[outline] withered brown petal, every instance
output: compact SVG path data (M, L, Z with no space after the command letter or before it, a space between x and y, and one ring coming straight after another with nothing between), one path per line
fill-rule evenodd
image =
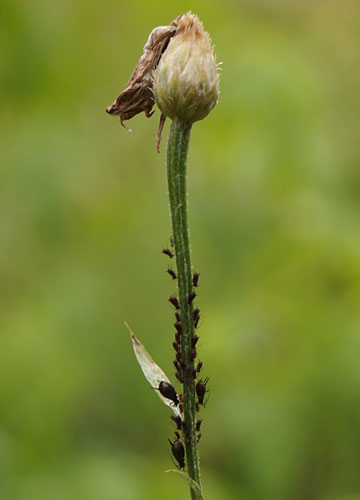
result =
M153 114L151 111L154 104L154 97L151 88L145 87L139 82L131 86L128 86L119 96L112 105L106 110L110 114L119 115L121 123L123 126L123 121L131 118L140 112L144 111L147 117L149 117Z
M110 114L119 116L122 126L124 120L128 120L137 114L144 111L146 116L149 117L153 114L152 109L155 102L152 89L153 81L153 73L159 62L161 56L171 38L175 34L177 27L177 20L175 20L168 26L160 26L155 28L151 33L144 47L142 55L134 71L129 80L125 89L114 102L114 103L105 110Z

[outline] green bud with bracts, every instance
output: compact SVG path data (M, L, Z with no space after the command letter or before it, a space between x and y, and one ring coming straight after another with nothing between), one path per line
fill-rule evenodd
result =
M205 31L202 23L197 16L189 12L177 18L177 29L175 35L171 38L167 47L163 53L154 74L153 87L156 103L164 115L172 119L177 119L189 123L193 123L206 117L217 103L219 92L218 88L219 78L216 62L209 35Z

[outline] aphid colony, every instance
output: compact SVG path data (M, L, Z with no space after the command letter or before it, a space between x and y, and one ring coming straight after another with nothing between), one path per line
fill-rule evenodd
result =
M185 434L185 439L187 436L187 431L186 424L182 419L180 415L174 416L173 414L170 418L176 425L177 429L175 432L176 439L173 443L169 438L168 440L171 446L171 452L178 463L177 467L181 469L185 467L185 462L184 455L185 457L184 447L180 439L181 439L180 435L178 431L183 430ZM182 396L184 395L180 394L178 398L175 388L169 383L165 381L161 381L158 388L156 388L164 397L173 401L175 407L179 405L180 412L183 413ZM208 392L206 385L209 379L205 377L204 382L201 378L196 385L196 392L198 399L198 403L195 404L198 412L200 403L204 406L204 402L203 402L205 393ZM202 420L198 419L196 422L197 440L198 442L201 437L200 429Z
M161 381L158 388L153 388L160 391L162 396L173 401L174 405L175 406L179 405L180 411L182 414L182 407L180 402L182 399L182 394L178 397L175 389L171 383L165 381ZM200 379L197 383L195 388L198 399L198 404L204 406L204 399L205 393L209 391L206 387L209 380L207 376L204 380ZM177 423L181 417L179 416L176 417L172 416L171 418Z
M194 384L202 368L203 364L199 359L196 364L197 351L196 347L199 337L194 333L191 339L191 348L189 357L187 363L183 356L181 342L183 331L181 319L179 299L174 295L171 295L169 299L170 304L175 308L175 339L172 344L176 354L173 364L176 370L175 376L180 383L190 387ZM179 408L181 415L171 416L172 421L176 424L175 439L173 442L169 439L172 454L177 462L177 466L180 470L185 467L185 451L179 431L182 431L186 442L189 436L189 432L187 428L186 423L183 419L184 408L183 401L183 393L178 396L174 387L168 382L160 380L158 389L162 396L172 401L174 406ZM192 324L191 330L194 331L198 326L200 319L200 312L198 308L193 308L192 304L197 295L193 288L187 296L188 312L188 316L184 319ZM198 413L200 405L205 406L204 401L205 394L208 392L207 385L209 379L207 376L204 380L201 378L195 383L195 391L197 399L195 403L195 408ZM198 287L199 279L199 273L195 272L192 277L192 287ZM202 420L198 419L195 424L197 436L197 442L201 437L200 429ZM161 251L171 259L175 256L169 248L165 248ZM170 275L173 280L177 279L176 273L169 267L166 272Z

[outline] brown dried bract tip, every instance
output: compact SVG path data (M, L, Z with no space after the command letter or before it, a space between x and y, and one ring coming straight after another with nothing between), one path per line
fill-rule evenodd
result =
M162 113L161 114L156 137L156 150L159 154L160 152L160 146L163 128L166 120L166 116Z
M124 126L124 120L129 120L137 114L144 111L146 116L149 117L153 114L152 109L155 102L153 92L153 73L157 66L163 52L166 48L171 37L176 33L177 27L177 18L168 26L160 26L155 28L151 33L144 47L142 55L125 89L114 102L113 104L106 109L107 113L119 116L122 126Z

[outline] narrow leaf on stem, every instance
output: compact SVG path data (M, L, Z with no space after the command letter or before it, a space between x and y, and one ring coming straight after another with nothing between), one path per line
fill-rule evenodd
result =
M202 492L197 482L192 479L189 475L184 472L178 470L172 469L165 471L166 473L170 472L178 474L183 479L187 482L190 487L195 494L197 499L201 500L205 500L202 494Z
M143 345L135 336L126 322L125 325L128 328L133 345L135 355L145 377L160 398L166 406L170 407L176 416L181 416L180 410L174 404L172 400L163 396L159 390L158 390L160 382L165 382L171 385L171 382L163 371L154 361Z

